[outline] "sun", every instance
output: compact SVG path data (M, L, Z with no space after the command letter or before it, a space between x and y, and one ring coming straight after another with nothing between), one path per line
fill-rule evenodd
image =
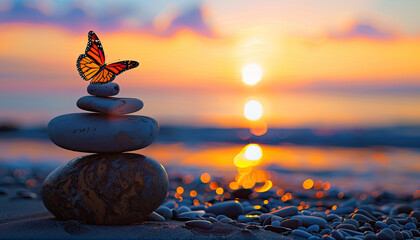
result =
M255 63L250 63L252 64L248 64L242 68L242 78L244 83L250 85L254 85L258 83L261 79L262 75L262 70L261 66Z

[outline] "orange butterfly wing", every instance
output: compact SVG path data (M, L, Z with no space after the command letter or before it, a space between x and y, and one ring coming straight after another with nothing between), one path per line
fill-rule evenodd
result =
M88 35L88 43L85 52L85 54L81 54L77 60L76 66L81 77L86 81L91 80L91 83L96 84L103 84L108 83L114 80L115 76L127 70L137 67L139 63L135 61L124 61L113 63L109 65L105 65L105 56L103 48L101 43L97 35L91 30Z
M108 83L114 80L116 76L127 70L137 67L139 63L135 61L123 61L114 63L108 65L92 78L91 83L95 84L95 83L99 84L103 84Z

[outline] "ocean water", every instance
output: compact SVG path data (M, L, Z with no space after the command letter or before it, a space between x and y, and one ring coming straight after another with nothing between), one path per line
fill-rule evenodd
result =
M252 167L254 171L263 171L266 179L272 181L274 189L301 188L303 181L309 178L317 181L328 182L332 189L368 192L366 191L385 190L410 194L420 189L420 150L413 148L373 146L367 147L305 146L283 143L281 144L260 144L262 151L262 156L257 165ZM234 157L243 150L247 144L227 142L208 142L204 141L194 143L169 141L157 141L147 148L134 152L151 157L161 163L168 171L170 177L182 177L186 175L197 178L202 174L206 172L215 178L224 178L227 183L234 181L241 169L234 165ZM53 144L46 138L4 138L0 139L0 165L2 170L25 169L52 169L74 158L85 154L62 149Z

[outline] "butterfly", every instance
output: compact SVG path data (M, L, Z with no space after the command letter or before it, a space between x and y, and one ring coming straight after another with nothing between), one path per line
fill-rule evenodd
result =
M109 64L105 64L105 56L103 48L101 43L97 35L93 31L89 31L88 36L88 43L84 54L82 54L78 57L76 65L79 73L82 78L87 81L91 80L91 84L105 84L113 81L116 76L127 70L137 67L139 64L138 62L130 60L117 62Z

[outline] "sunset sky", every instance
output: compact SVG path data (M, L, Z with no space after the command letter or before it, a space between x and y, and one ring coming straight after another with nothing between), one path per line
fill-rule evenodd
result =
M121 89L119 96L142 98L145 104L141 114L153 116L162 124L231 127L246 127L249 123L243 115L244 105L249 99L257 99L263 107L262 119L271 127L328 126L368 126L419 123L420 119L420 10L420 1L369 0L355 1L322 0L318 1L221 1L217 0L201 1L186 0L172 1L76 1L62 0L13 1L1 0L0 8L0 121L10 121L27 125L45 124L53 117L61 114L81 111L76 106L77 99L86 94L87 83L82 80L76 71L76 59L86 48L88 30L94 30L100 38L106 54L107 62L130 59L140 61L140 67L126 72L115 78ZM261 81L252 87L242 83L242 68L249 63L257 63L263 70Z

